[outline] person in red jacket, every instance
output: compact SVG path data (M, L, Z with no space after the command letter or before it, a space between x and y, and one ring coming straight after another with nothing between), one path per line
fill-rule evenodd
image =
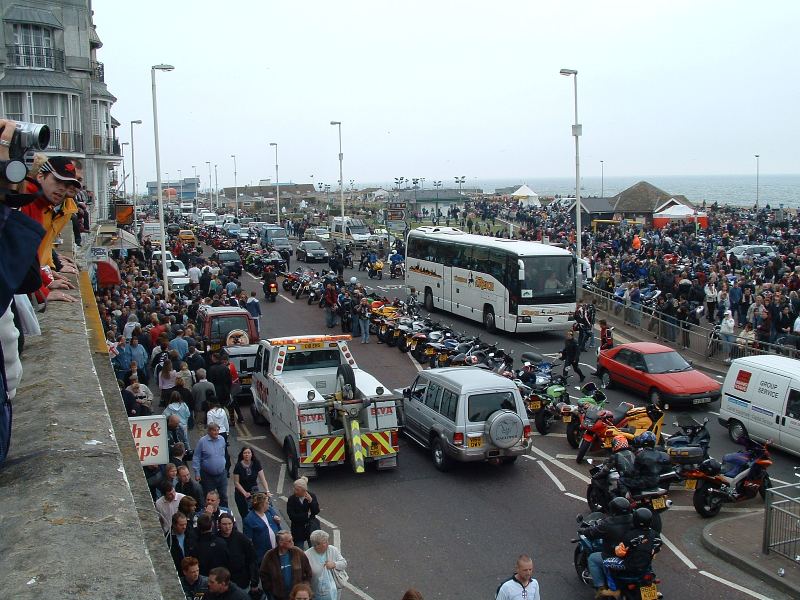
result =
M599 322L601 328L600 331L600 350L605 350L613 348L613 328L609 327L605 319L601 319Z

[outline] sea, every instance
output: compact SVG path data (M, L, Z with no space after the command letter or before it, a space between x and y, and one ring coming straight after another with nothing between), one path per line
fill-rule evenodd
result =
M800 174L761 174L757 186L755 173L751 176L733 175L650 176L581 177L581 197L612 197L640 181L645 181L671 194L684 196L694 203L711 205L715 202L721 205L729 204L752 207L756 202L757 188L759 205L764 206L768 204L774 208L800 208ZM575 196L575 178L564 177L556 178L529 177L486 179L467 177L464 188L471 189L477 187L487 193L500 189L525 184L541 196ZM445 180L445 187L454 188ZM393 189L383 182L385 189Z

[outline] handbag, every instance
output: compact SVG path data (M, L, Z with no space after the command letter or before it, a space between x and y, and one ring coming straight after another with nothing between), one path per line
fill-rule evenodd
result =
M318 518L314 516L307 521L305 530L306 538L307 539L309 538L311 533L314 531L321 529L321 524Z
M333 568L330 572L334 580L337 589L342 589L347 584L349 580L349 576L347 572L343 569ZM326 563L328 559L327 552L326 552Z

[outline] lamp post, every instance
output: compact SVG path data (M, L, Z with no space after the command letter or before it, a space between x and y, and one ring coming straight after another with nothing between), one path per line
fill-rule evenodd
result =
M465 182L466 180L466 176L456 176L455 178L455 182L459 187L459 195L461 195L462 191L462 186Z
M345 239L345 233L346 229L345 224L344 184L343 181L343 163L342 142L341 127L342 123L339 121L331 121L330 124L338 127L339 149L339 167L340 172L339 185L341 212L341 230L342 242L344 245Z
M604 198L604 161L602 160L600 161L601 167L601 198Z
M759 186L760 180L759 182L760 176L760 156L761 155L757 154L753 156L755 156L756 160L756 173L757 177L756 186L756 209L758 209L759 203Z
M234 164L234 177L235 193L234 216L235 217L234 221L238 223L238 193L237 170L237 159L235 154L230 155L233 160Z
M169 295L169 286L167 274L167 262L165 259L165 253L167 249L164 219L164 213L160 164L159 131L158 127L157 104L156 77L156 71L170 71L174 70L174 66L166 64L159 64L151 67L152 96L153 110L154 138L156 167L160 233L161 241L161 252L162 276L164 292L164 299L168 301Z
M199 189L199 183L197 175L197 168L195 165L191 165L194 173L195 185L195 195L194 199L196 205ZM195 205L195 209L196 211L196 207Z
M579 260L582 259L581 218L580 179L579 138L582 133L582 127L578 121L577 84L577 70L569 69L561 69L560 74L566 76L572 76L574 85L574 107L575 121L572 127L572 134L575 140L576 203L576 254ZM580 277L576 277L576 294L581 285L580 281Z
M137 207L136 200L136 188L135 165L135 159L133 127L134 124L142 124L142 120L133 120L130 122L131 128L131 153L132 173L133 195L134 226L134 233L138 233Z
M208 167L209 183L209 209L213 209L212 188L211 165L211 161L205 161Z
M178 169L179 185L179 204L181 203L183 198L182 195L183 180L182 179L182 173L181 169Z
M218 166L216 163L214 166L214 194L216 197L216 209L219 209L219 197L218 174Z
M436 194L435 209L434 218L432 221L432 225L438 225L439 213L439 190L442 185L442 181L438 180L433 182L433 184L436 189Z
M277 224L280 225L281 223L280 196L279 173L278 156L278 143L273 142L269 144L275 148L275 166L276 188L276 200L277 220Z

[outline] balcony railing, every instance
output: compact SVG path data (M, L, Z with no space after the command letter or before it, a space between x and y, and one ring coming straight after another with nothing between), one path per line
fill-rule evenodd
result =
M91 61L91 66L92 80L100 82L104 82L104 63L96 61Z
M93 154L99 154L117 156L121 156L121 148L118 140L114 138L110 138L98 135L93 135Z
M68 132L57 129L51 129L51 135L50 142L48 146L48 150L57 150L67 152L83 152L83 142L81 133Z
M15 68L41 69L45 70L64 71L64 51L47 47L26 45L7 45L7 66Z

